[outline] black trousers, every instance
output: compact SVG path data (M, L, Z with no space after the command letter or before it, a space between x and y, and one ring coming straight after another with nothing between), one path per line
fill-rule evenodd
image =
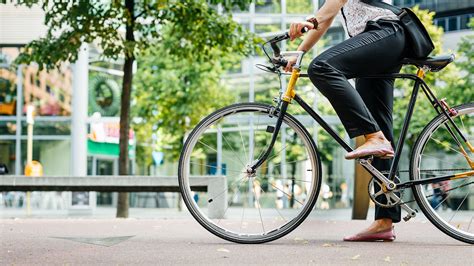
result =
M380 20L376 22L371 21L367 23L365 31L325 51L313 60L308 69L308 73L312 82L331 103L351 138L381 130L394 147L392 111L393 107L393 79L371 79L362 77L378 74L399 73L401 66L401 61L405 53L405 37L403 27L394 21ZM399 207L393 208L381 208L376 206L375 219L390 218L395 222L399 222L401 214ZM380 171L390 170L391 160L374 158L372 165ZM347 79L356 78L356 89L351 85Z

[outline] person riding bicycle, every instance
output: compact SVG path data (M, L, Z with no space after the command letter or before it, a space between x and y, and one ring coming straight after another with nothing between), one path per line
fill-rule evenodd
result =
M308 68L308 74L311 81L331 103L350 137L365 136L365 143L352 152L345 155L346 159L354 159L371 155L375 156L372 165L380 171L389 170L394 152L393 121L392 117L393 103L393 92L394 78L381 78L373 79L361 77L379 74L399 73L402 65L401 61L405 56L406 39L404 29L400 23L398 17L390 10L369 5L359 0L327 0L313 17L305 21L291 24L289 34L292 41L301 36L303 27L309 29L304 41L298 46L298 51L309 51L327 31L340 10L344 18L347 32L350 38L327 50L316 57L310 64ZM383 208L376 206L375 221L366 229L355 235L343 238L347 241L374 241L378 240L393 241L395 237L392 224L400 222L401 212L399 207ZM285 69L290 72L297 58L288 58L288 64ZM347 79L355 79L355 89Z

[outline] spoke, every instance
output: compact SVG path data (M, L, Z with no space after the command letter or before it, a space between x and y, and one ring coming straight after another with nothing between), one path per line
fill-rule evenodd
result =
M462 115L459 115L461 116L457 116L459 117L463 128L466 133L468 133L468 132L464 124L462 117Z
M276 189L280 191L286 195L288 199L291 199L292 196L279 188L274 185L270 183L271 186ZM303 203L299 201L295 198L294 200L303 206L304 205Z
M440 205L441 207L441 204L445 202L452 194L453 193L449 193L449 195L440 202L437 206L432 209L436 210ZM466 181L467 183L468 178Z
M474 218L474 216L471 216L471 219L469 223L467 231L469 232L469 230Z
M204 166L216 169L219 167L215 166L204 164L194 162L190 161L190 164ZM225 170L227 171L237 173L242 173L242 174L246 172L233 170L227 169Z
M445 192L449 192L456 189L464 187L469 185L474 184L474 181L466 184L464 184L460 185L456 187L454 187L445 191ZM429 198L435 196L434 192L433 194L432 194L425 196L425 198ZM404 204L414 202L417 200L409 200L411 201L407 201L403 202L406 203ZM449 184L441 186L442 187L450 185Z
M267 161L269 161L279 155L282 151L286 149L286 148L289 144L288 142L281 150L274 155L267 159Z
M242 210L242 214L241 219L240 230L242 230L243 226L243 222L245 210L245 202L243 199Z
M307 160L309 159L307 158L299 160L298 160L287 162L285 163L288 164L302 162L306 161ZM276 164L274 164L274 168L275 167L282 164L282 162Z
M245 163L243 163L241 159L240 158L240 157L235 151L229 143L226 137L225 138L225 134L223 132L222 136L226 143L232 151L233 153L240 162L243 168L244 166L245 168Z
M254 199L258 200L257 201L257 206L259 214L262 227L263 232L265 235L265 230L263 220L262 218L260 205L259 201L259 197L257 195L255 188L255 182L256 181L252 180L252 186L254 194Z
M215 180L209 181L208 178L217 177L215 176L206 176L203 181L201 184L201 182L197 183L190 184L190 187L195 186L199 186L201 185L213 183L219 181L219 179L217 178L213 179ZM237 177L241 174L236 174L238 175L226 175L225 178L227 179L235 177Z
M217 154L218 152L218 151L207 144L203 142L200 140L198 140L198 142L212 150L216 152ZM228 156L222 156L228 159L230 161L234 161L234 159L232 158L226 157Z
M434 156L435 155L421 154L421 156L426 157L432 158L444 163L446 163L452 166L455 166L456 164L454 162L450 161L443 160L438 157Z
M430 138L439 144L449 149L450 149L455 152L459 154L464 157L464 154L463 154L459 151L455 149L450 145L449 144L441 143L443 142L435 138Z
M241 178L243 179L239 182L239 184L237 188L233 190L233 195L230 200L226 208L222 217L218 221L217 223L218 225L223 218L227 212L230 207L232 206L233 202L233 200L236 194L238 193L235 193L240 191L241 184L242 185L244 182L245 178Z
M255 149L256 144L255 146L256 140L256 131L258 134L259 127L260 115L258 115L257 123L256 126L256 130L253 130L253 145L252 156L252 160L256 159L254 158L256 157L253 157L255 153L256 147ZM259 159L259 157L255 158L258 159ZM253 123L253 120L252 121Z
M241 130L242 128L239 122L237 122L239 130L239 133L241 138L242 146L244 150L244 154L245 154L247 159L250 160L249 156L246 150L243 138L242 132Z
M460 208L469 195L470 194L469 190L468 192L461 202L452 216L449 220L450 223L452 220L458 212Z
M225 189L217 194L218 195L215 195L209 198L208 201L209 203L213 201L223 195L228 189L227 187L226 189ZM231 183L231 185L229 187L229 188L234 186L236 182L242 182L240 181L246 178L245 176Z
M282 219L286 222L288 221L283 216L276 206L276 204L274 208L276 210ZM258 185L258 186L263 193L268 194L268 193L264 191L260 185Z
M284 178L282 177L278 178L274 176L270 176L278 180L282 179L291 180L300 181L298 182L312 183L312 181L304 180L300 179ZM263 179L265 179L269 180L271 178L268 176L259 176Z

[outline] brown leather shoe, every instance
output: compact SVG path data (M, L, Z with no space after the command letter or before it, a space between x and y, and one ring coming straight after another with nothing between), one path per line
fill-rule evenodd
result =
M370 156L371 155L376 157L380 157L383 159L388 159L393 157L394 156L394 152L392 147L389 142L388 144L384 144L370 145L367 147L361 147L353 151L346 154L345 157L347 159L354 159L362 157Z

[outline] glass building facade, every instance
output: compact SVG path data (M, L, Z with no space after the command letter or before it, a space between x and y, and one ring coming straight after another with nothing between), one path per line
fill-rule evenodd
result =
M423 9L428 9L432 11L436 12L434 23L443 28L445 32L450 32L463 30L467 30L469 29L468 25L469 21L474 15L474 0L393 0L393 4L398 6L405 7L411 7L415 5L419 5Z

